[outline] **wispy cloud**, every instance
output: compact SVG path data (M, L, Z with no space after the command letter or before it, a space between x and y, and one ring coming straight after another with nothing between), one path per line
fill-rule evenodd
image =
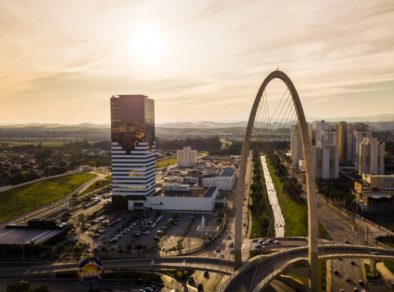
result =
M15 1L7 0L0 3L0 122L60 122L75 123L87 121L105 123L109 121L109 95L125 93L142 93L155 98L157 121L192 120L246 120L254 97L264 77L278 67L288 73L293 80L301 96L307 115L322 118L344 116L352 112L358 115L371 115L387 112L387 108L394 108L394 5L392 0L363 1L258 1L193 1L189 0L113 1ZM167 44L157 62L149 65L141 63L132 50L137 32L146 26L155 29ZM278 90L270 90L273 96Z

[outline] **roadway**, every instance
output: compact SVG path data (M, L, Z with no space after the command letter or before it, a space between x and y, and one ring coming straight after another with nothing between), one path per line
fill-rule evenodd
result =
M233 291L250 291L253 289L259 291L265 287L273 279L285 271L289 267L292 265L302 261L307 261L307 247L301 247L299 248L295 248L269 255L262 255L253 258L246 263L237 271L234 274L223 290L228 292ZM394 249L388 249L364 246L342 245L321 245L319 248L319 259L336 258L348 258L352 259L357 258L394 259Z
M196 270L209 271L229 275L233 273L233 261L218 258L200 257L180 256L178 257L150 258L132 258L124 259L102 260L102 266L107 271L114 271L127 270L138 271L189 270L187 269ZM25 277L23 278L34 277L53 276L57 274L68 273L77 271L79 264L78 262L73 262L61 263L59 262L47 264L36 264L32 263L28 264L24 263L17 263L11 264L3 261L0 265L0 278Z
M285 235L285 222L277 196L275 188L267 165L266 158L263 154L260 158L262 165L268 197L273 213L274 217L275 235L275 237L284 237Z
M233 274L233 261L219 258L182 256L177 257L155 258L135 258L123 259L103 260L102 265L106 271L119 271L123 270L144 271L186 270L189 269L195 270L208 271L222 274L233 275L227 283L223 283L222 287L218 287L225 291L249 291L257 286L258 289L263 288L273 279L285 271L288 267L301 261L306 261L307 257L307 247L298 247L275 253L268 255L261 255L253 258L248 261L237 271ZM0 278L27 278L32 277L55 276L56 274L73 272L77 270L78 266L78 262L66 263L44 264L37 265L33 263L29 264L19 263L12 264L8 263L0 263ZM323 259L340 258L346 259L363 258L371 258L379 260L387 259L394 260L394 249L388 249L365 246L341 245L321 245L319 248L319 258Z

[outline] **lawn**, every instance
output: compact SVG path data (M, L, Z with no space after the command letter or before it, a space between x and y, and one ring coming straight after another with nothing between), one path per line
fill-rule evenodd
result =
M394 274L394 261L383 261L384 264L391 272L392 273Z
M171 156L171 157L161 159L157 161L157 168L163 168L176 164L177 160L175 156Z
M0 223L10 220L30 211L44 206L52 202L54 202L66 196L82 184L95 176L94 174L88 173L79 173L42 181L25 186L13 189L0 193Z

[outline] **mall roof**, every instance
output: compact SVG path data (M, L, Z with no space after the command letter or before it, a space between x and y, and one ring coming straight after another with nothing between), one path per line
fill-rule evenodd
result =
M220 176L227 176L232 177L234 175L235 171L235 169L231 168L226 168L221 172Z
M61 230L45 230L37 229L15 228L2 228L0 231L0 245L4 244L5 245L19 245L30 244L37 245L45 242L51 239L63 231Z

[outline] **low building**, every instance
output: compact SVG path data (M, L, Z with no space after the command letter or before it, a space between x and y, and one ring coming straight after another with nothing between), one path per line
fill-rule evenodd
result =
M181 190L185 187L175 188L172 185L172 190L163 191L159 192L155 195L146 197L146 208L154 210L170 211L183 212L210 213L214 211L216 198L219 192L217 187L201 188L202 187L191 188L188 190Z
M215 176L211 175L207 175L202 178L202 186L207 187L216 187L220 190L231 191L233 188L234 184L236 180L235 169L231 168L224 168L220 174Z
M354 189L355 199L357 204L363 212L389 212L394 211L394 175L363 175L361 180L355 181L354 185Z
M4 257L13 257L16 255L21 256L21 248L23 248L23 256L36 256L47 249L47 247L63 240L66 236L70 229L69 225L65 223L57 223L56 221L49 219L45 219L43 220L31 220L26 224L19 225L17 224L13 225L13 224L8 225L4 228L0 228L0 256Z

